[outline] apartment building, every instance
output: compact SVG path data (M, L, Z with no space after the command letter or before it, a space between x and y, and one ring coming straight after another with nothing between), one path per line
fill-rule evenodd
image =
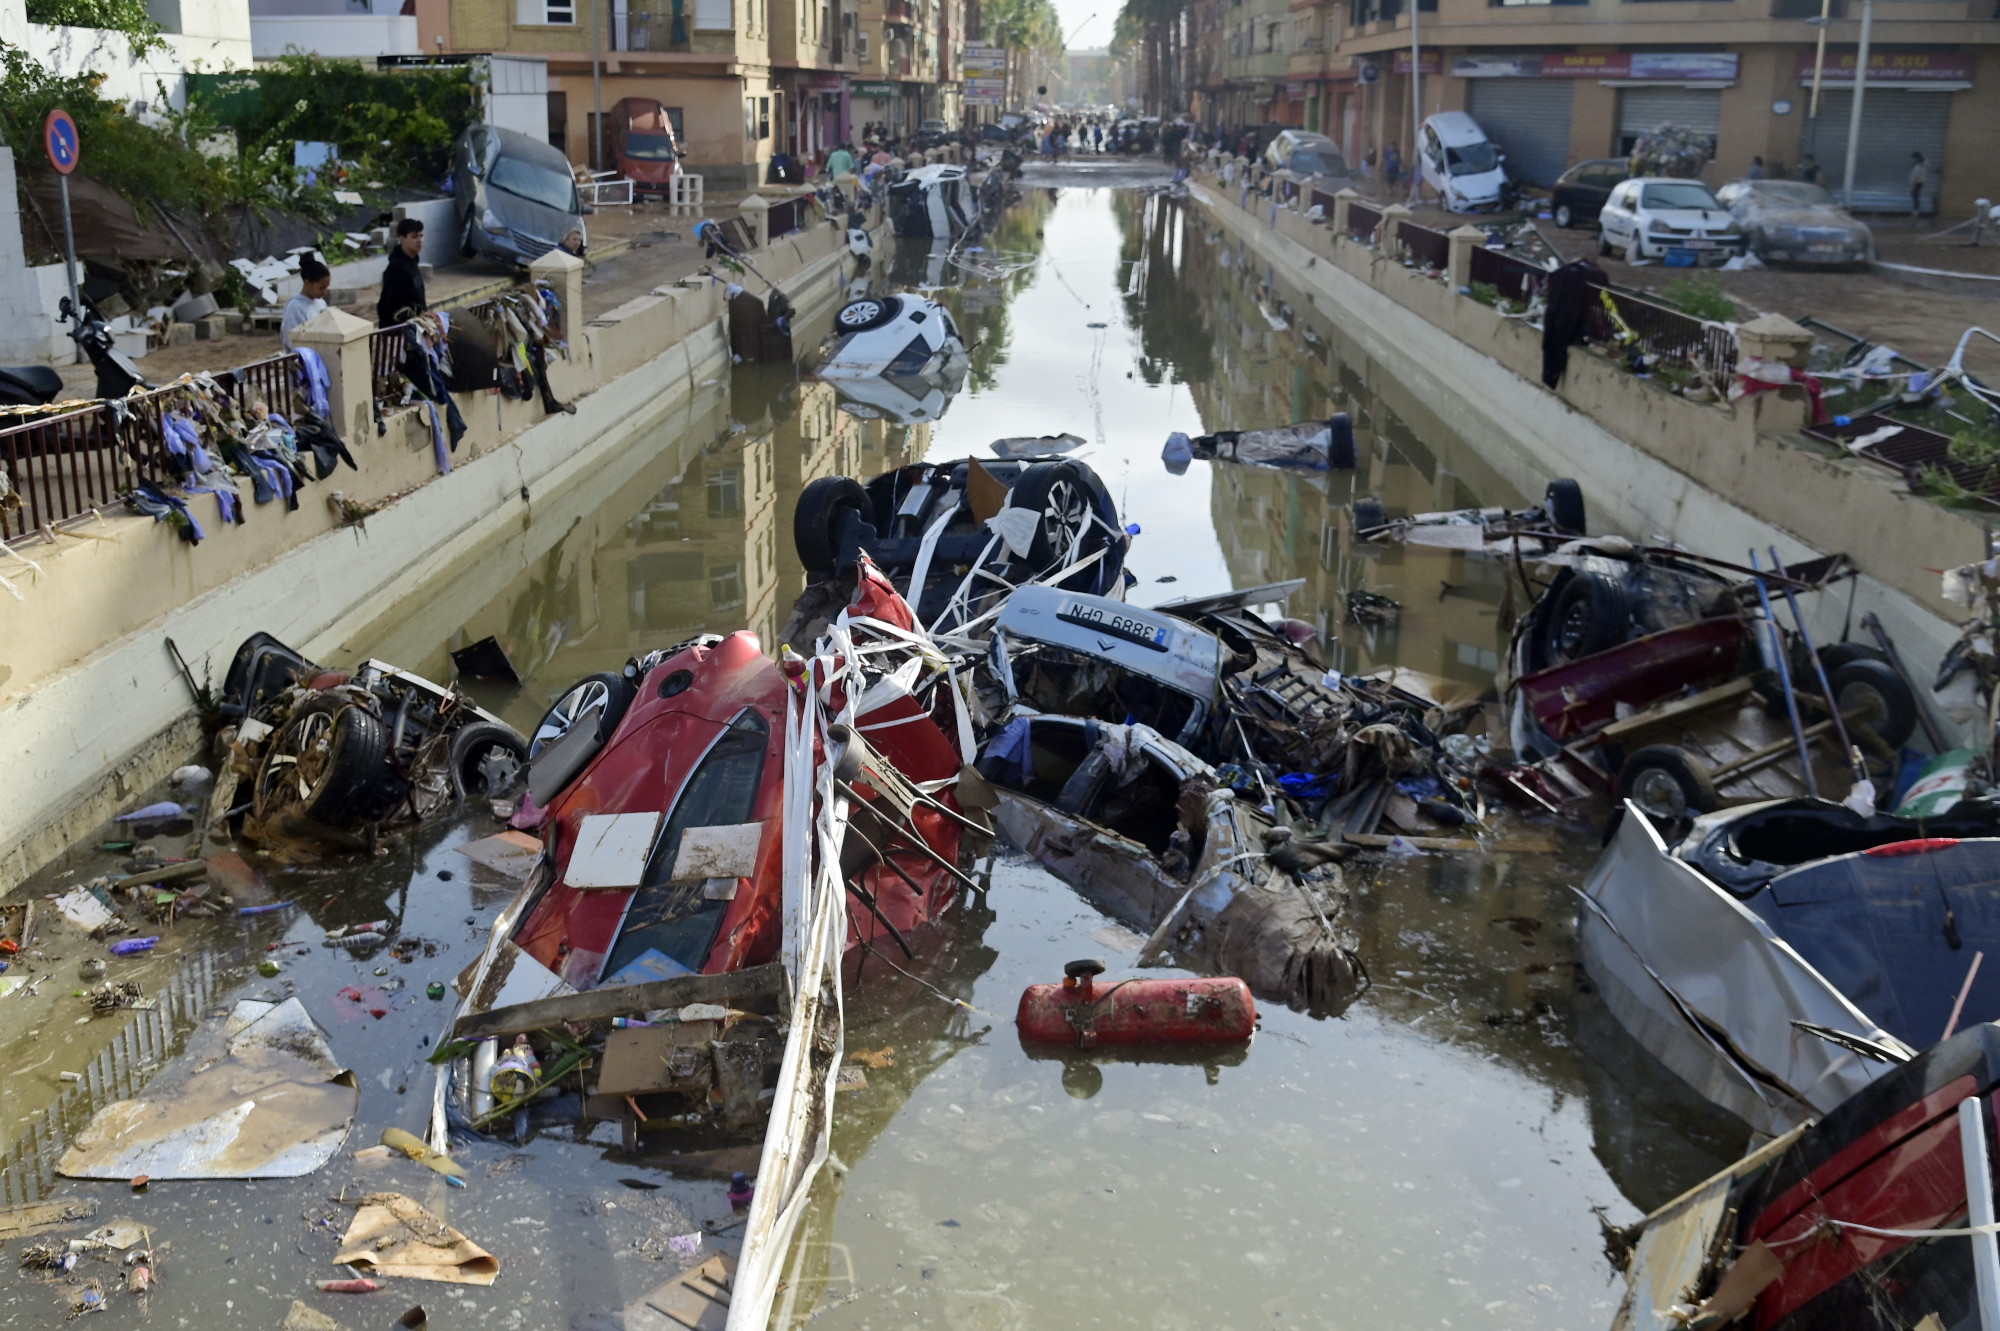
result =
M1771 173L1794 172L1809 154L1837 186L1846 154L1863 0L1827 0L1825 59L1816 56L1821 0L1416 0L1420 56L1416 69L1422 112L1468 110L1503 148L1521 178L1544 185L1573 162L1625 153L1638 135L1667 122L1714 137L1713 183L1737 178L1759 157ZM2000 197L1991 153L1979 149L2000 111L2000 30L1994 0L1881 0L1874 4L1870 56L1856 156L1856 198L1861 207L1907 208L1911 153L1922 152L1929 169L1924 207L1963 217L1977 197ZM1412 80L1410 0L1346 0L1285 6L1274 0L1198 0L1220 14L1213 33L1198 34L1218 43L1226 87L1211 89L1212 107L1237 107L1227 123L1281 122L1315 128L1335 138L1353 159L1393 141L1411 151ZM1249 28L1255 69L1231 62ZM1286 51L1282 77L1269 65L1273 47ZM1812 88L1816 61L1821 75L1816 116Z
M941 119L954 129L961 124L962 61L969 17L976 29L978 0L860 0L852 115L856 131L866 124L885 126L898 137L916 131L925 119Z

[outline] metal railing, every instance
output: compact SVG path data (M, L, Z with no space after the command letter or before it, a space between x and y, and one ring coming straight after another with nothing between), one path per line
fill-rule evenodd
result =
M1396 230L1398 243L1401 249L1421 267L1444 272L1449 267L1450 243L1448 235L1444 232L1414 224L1406 219L1400 222Z
M405 395L405 382L401 369L407 346L407 322L376 330L369 335L369 356L371 371L372 396L378 412L403 399Z
M163 418L178 406L186 388L174 385L110 402L96 400L75 410L30 418L0 429L0 539L10 543L111 506L139 480L168 484L177 476L169 460ZM289 353L214 375L217 382L244 410L261 401L270 411L293 421L304 399L298 355Z
M1492 285L1503 299L1526 304L1540 288L1547 271L1528 261L1498 250L1481 247L1472 251L1469 272L1470 282Z
M1616 345L1635 344L1640 351L1655 360L1682 364L1699 369L1717 386L1725 386L1734 376L1739 351L1733 331L1627 292L1607 290L1605 294L1616 311L1615 320L1603 297L1588 306L1587 340Z
M1368 242L1375 238L1382 219L1381 211L1365 204L1351 201L1348 209L1346 234L1352 239Z

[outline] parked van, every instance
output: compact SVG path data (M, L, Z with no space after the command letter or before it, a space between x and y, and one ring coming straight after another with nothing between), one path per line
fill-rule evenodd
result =
M684 155L665 107L656 100L645 98L626 98L617 103L609 116L614 164L621 175L634 182L634 194L669 194L673 177L680 172L680 160Z
M1452 211L1465 212L1499 207L1506 182L1502 153L1469 114L1455 111L1438 113L1426 119L1420 128L1422 180L1438 192L1444 207Z
M474 124L462 134L454 154L453 183L463 229L461 246L466 257L480 256L507 267L523 267L556 247L571 229L584 230L583 211L572 166L560 150L521 133L486 124Z

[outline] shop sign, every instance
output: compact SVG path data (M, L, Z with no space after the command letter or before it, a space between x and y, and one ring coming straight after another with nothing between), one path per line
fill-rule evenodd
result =
M1599 52L1595 53L1480 54L1457 57L1453 61L1452 74L1467 78L1574 78L1690 82L1734 82L1738 75L1738 56L1734 53L1644 52Z
M855 97L881 99L898 97L899 93L898 85L891 82L854 82L851 86L851 95Z
M1440 73L1442 66L1440 53L1433 50L1421 51L1419 73L1428 76ZM1392 68L1394 73L1407 75L1410 71L1410 57L1407 49L1400 49L1395 52L1392 63Z
M1543 57L1537 54L1507 55L1503 54L1478 54L1455 57L1451 72L1457 77L1470 78L1513 77L1538 77L1542 71ZM1406 63L1398 66L1398 72L1403 72Z
M1630 55L1630 78L1644 80L1716 82L1734 82L1738 75L1739 56L1735 53L1635 52Z
M1868 84L1971 83L1974 72L1974 56L1968 52L1877 52L1870 55L1867 77ZM1822 77L1826 83L1850 83L1854 82L1857 53L1853 51L1838 52L1829 50L1826 54ZM1798 69L1800 78L1809 82L1813 74L1814 58L1812 51L1799 52Z
M1543 54L1538 59L1540 77L1568 77L1625 79L1631 77L1631 55L1623 52L1596 52L1592 53L1579 53Z

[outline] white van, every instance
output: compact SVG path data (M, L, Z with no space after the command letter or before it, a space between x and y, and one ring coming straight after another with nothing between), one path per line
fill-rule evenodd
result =
M1468 113L1453 111L1435 114L1424 121L1420 131L1422 180L1438 192L1444 207L1452 211L1466 212L1499 207L1506 179L1503 167L1503 154Z

